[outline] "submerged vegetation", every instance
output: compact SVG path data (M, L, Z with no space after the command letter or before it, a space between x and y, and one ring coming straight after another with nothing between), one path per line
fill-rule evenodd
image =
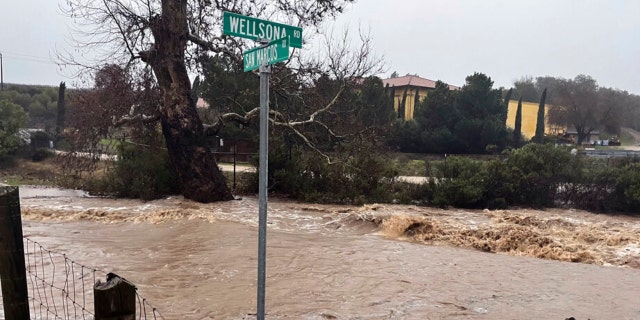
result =
M442 174L437 176L438 182L432 182L425 195L425 202L440 206L451 206L469 208L482 208L499 209L518 206L539 208L565 206L600 212L625 212L634 213L638 203L638 194L633 192L640 186L640 180L635 172L638 167L638 159L604 160L571 155L570 149L549 145L529 144L522 148L506 151L493 160L481 161L458 157L454 157L440 164Z
M343 151L350 154L345 161L329 164L311 153L298 149L286 150L277 147L271 149L269 168L269 192L305 202L349 204L380 203L399 203L441 207L453 207L475 209L503 209L517 207L543 208L568 207L598 212L624 212L637 215L640 204L640 159L633 158L615 159L595 159L572 154L568 148L553 145L527 144L523 148L507 150L496 156L471 157L467 156L424 157L390 154L383 155L361 148ZM94 193L149 200L172 194L179 188L174 172L162 148L144 148L131 144L120 144L118 148L118 161L99 161L95 164L95 159L81 159L60 155L35 163L29 153L22 153L23 160L4 160L3 179L6 183L20 184L29 183L55 184L68 187L83 188ZM236 192L248 194L257 192L258 172L238 172ZM421 184L407 182L398 176L407 173L426 177ZM232 185L232 174L227 173L227 184ZM43 165L42 171L35 168ZM72 165L72 161L83 162Z

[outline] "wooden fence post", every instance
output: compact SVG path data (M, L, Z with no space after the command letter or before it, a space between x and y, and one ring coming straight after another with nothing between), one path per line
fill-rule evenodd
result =
M113 273L108 273L106 283L97 282L94 287L94 308L95 320L135 320L136 311L136 287L128 281Z
M28 295L23 238L18 187L14 187L0 184L0 280L2 288L2 292L4 311L4 315L6 319L30 319Z

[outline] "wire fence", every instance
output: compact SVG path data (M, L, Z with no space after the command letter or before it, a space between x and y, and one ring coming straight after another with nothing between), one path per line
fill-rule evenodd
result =
M47 249L39 243L24 236L25 261L29 294L29 308L32 319L46 320L50 319L54 320L61 319L65 320L88 319L95 319L93 290L94 286L99 279L105 279L108 273L98 269L81 264L71 259L64 254ZM135 319L164 319L160 312L144 298L140 296L136 289L136 312ZM0 313L3 319L4 314Z

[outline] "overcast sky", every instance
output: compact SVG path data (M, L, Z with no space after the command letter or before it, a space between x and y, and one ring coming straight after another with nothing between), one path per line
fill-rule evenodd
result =
M388 71L383 77L395 71L402 75L409 73L458 85L464 84L465 77L475 72L485 73L493 79L496 87L512 85L513 81L525 76L552 76L572 78L579 74L591 75L601 86L614 87L640 95L640 0L429 0L360 0L335 21L337 29L348 23L349 28L357 30L359 24L370 29L378 53L384 55ZM57 85L61 81L74 82L65 76L72 72L61 70L51 59L57 49L65 48L69 32L67 19L60 14L57 0L21 0L4 2L0 9L0 51L3 55L4 81L14 83Z

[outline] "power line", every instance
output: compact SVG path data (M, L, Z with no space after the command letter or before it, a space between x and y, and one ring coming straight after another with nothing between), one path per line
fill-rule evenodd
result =
M8 51L5 50L4 53L7 54L20 57L26 57L40 59L46 60L50 60L50 58L48 57L37 56L28 54L21 53Z
M31 62L47 64L57 64L50 58L48 58L30 55L16 53L8 52L5 51L4 54L5 57L8 57L14 60L17 60Z

